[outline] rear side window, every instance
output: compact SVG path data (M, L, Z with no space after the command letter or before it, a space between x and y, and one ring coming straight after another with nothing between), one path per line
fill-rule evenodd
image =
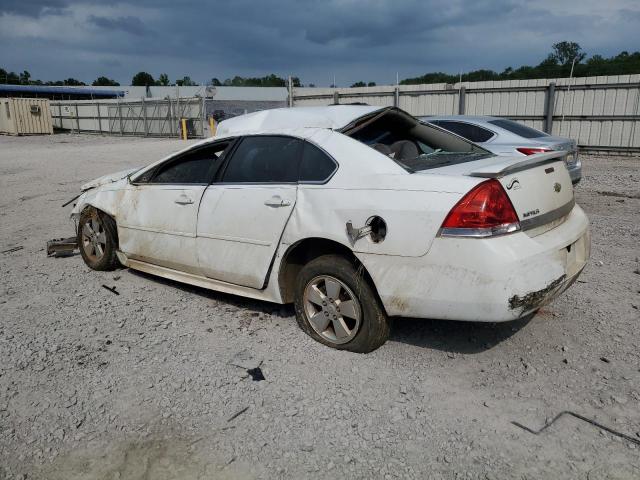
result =
M304 146L303 154L300 166L299 177L299 182L324 182L331 176L336 169L336 164L327 154L317 147L305 141Z
M525 138L537 138L547 136L549 135L543 132L521 124L512 120L504 119L490 120L489 123L490 123L522 137Z
M473 142L478 143L486 142L494 136L494 133L477 125L463 122L439 120L432 122L439 126L459 135Z
M298 179L298 170L304 142L295 138L279 136L257 136L244 138L229 161L221 181L229 183L295 183Z

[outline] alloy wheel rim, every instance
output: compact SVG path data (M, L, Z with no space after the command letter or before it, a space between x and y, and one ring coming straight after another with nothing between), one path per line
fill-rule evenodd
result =
M88 258L92 261L99 261L104 256L106 249L106 233L102 224L99 219L94 217L83 225L81 236L83 250Z
M349 287L341 281L334 277L326 275L314 277L305 287L303 300L305 316L312 328L325 340L334 344L343 344L352 340L357 334L361 325L362 314L358 300Z

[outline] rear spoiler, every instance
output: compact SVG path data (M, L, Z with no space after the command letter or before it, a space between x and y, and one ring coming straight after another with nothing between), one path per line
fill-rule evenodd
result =
M513 162L512 160L498 163L484 167L470 173L469 176L485 178L500 178L514 173L557 161L557 160L567 156L567 151L554 151L531 155L520 161Z

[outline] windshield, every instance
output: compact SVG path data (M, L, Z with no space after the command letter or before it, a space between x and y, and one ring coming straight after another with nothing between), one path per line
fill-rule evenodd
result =
M471 161L493 156L490 152L464 139L445 130L430 124L424 124L402 110L393 108L365 117L359 122L346 128L343 133L371 147L390 158L408 171L413 172Z

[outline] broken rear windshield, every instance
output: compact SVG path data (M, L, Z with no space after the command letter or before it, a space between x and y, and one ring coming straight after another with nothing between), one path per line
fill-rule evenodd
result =
M373 115L369 115L358 122L346 128L341 132L371 147L385 155L410 172L419 171L472 161L493 156L490 152L468 141L432 125L423 124L405 112L395 108L391 108L381 112L377 112Z

